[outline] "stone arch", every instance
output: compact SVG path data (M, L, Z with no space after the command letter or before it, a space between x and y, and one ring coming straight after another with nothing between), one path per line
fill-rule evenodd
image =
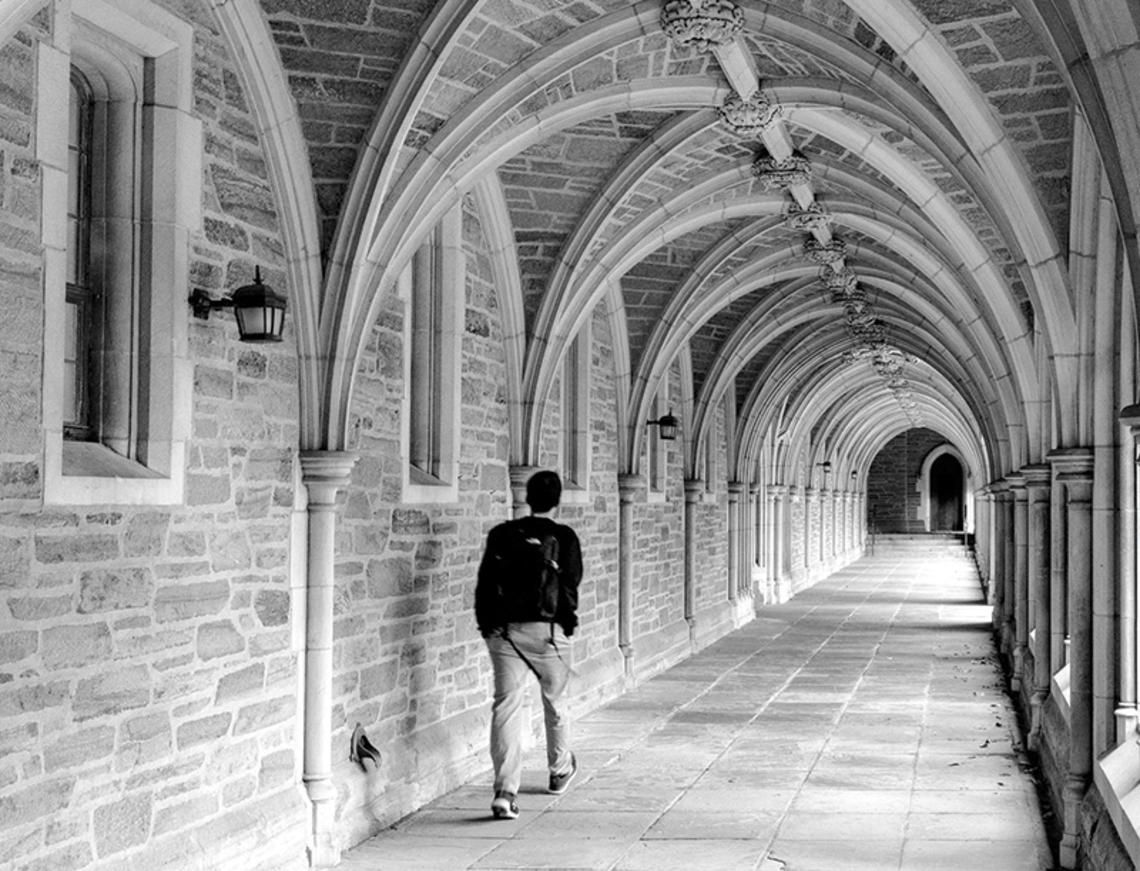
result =
M960 499L961 531L969 533L973 531L973 501L970 483L974 476L968 463L959 451L953 445L946 443L935 448L924 458L918 483L922 518L927 532L941 531L941 525L938 518L938 502L933 491L939 486L937 466L941 467L945 458L949 458L956 462L961 471Z

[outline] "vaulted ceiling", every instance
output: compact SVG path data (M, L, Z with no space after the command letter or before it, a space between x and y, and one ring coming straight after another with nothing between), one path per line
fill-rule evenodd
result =
M1046 404L1074 387L1075 309L1068 266L1071 166L1097 157L1076 147L1084 121L1064 59L1039 4L990 0L673 0L632 3L573 0L510 0L383 3L378 0L259 0L298 109L316 193L325 279L321 331L330 341L359 346L381 297L421 236L450 203L474 195L500 236L518 329L517 461L525 461L537 442L543 402L567 344L599 303L611 314L626 418L622 445L629 470L636 472L647 404L670 366L683 371L691 467L725 397L740 417L732 453L739 478L763 458L790 468L828 456L858 467L895 433L928 425L955 441L978 475L993 474L1039 457L1069 424ZM708 44L690 41L684 23L700 12L732 23ZM351 361L326 379L332 396L351 392Z

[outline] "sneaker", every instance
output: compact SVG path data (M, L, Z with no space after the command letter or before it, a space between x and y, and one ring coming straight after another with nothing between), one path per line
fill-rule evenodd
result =
M577 766L576 757L571 752L571 766L569 770L562 774L551 774L549 779L548 792L556 795L564 793L577 771Z
M491 806L492 813L496 819L516 819L519 815L519 807L517 803L515 794L504 791L498 791L496 794Z

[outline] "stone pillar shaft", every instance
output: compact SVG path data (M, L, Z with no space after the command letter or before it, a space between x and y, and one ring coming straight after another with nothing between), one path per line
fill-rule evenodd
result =
M1050 651L1051 640L1050 623L1049 559L1049 533L1051 469L1044 465L1036 465L1023 468L1027 486L1027 524L1028 530L1027 573L1028 595L1031 605L1030 621L1033 634L1033 674L1025 676L1027 680L1032 680L1031 715L1029 742L1031 749L1038 749L1042 726L1042 707L1051 690Z
M332 708L331 697L333 681L336 501L338 492L348 485L352 468L357 458L355 454L333 451L303 451L300 455L302 478L308 497L308 551L307 568L303 780L312 808L312 851L310 865L315 868L331 868L340 862L339 842L335 836L336 788L332 781L331 739L332 731Z
M1136 589L1138 574L1138 558L1135 536L1129 532L1135 530L1140 511L1140 492L1137 488L1137 470L1140 465L1140 405L1132 405L1121 410L1120 421L1127 428L1126 447L1127 456L1122 463L1120 478L1120 510L1121 514L1120 529L1127 531L1121 537L1118 582L1119 634L1121 641L1119 652L1119 666L1120 682L1116 713L1117 729L1116 740L1119 744L1136 738L1140 717L1138 707L1137 666L1138 662L1137 633L1140 622Z
M697 506L705 486L703 481L687 478L684 482L685 503L684 516L685 557L684 592L684 618L689 624L691 638L695 627L696 545Z
M727 509L728 515L728 598L730 602L735 602L738 597L740 579L740 556L739 552L740 526L740 496L744 485L738 481L729 481L727 485L728 505Z
M1070 703L1068 775L1062 791L1063 807L1063 831L1060 853L1062 867L1077 868L1081 837L1080 804L1091 780L1093 768L1093 722L1092 553L1092 453L1080 448L1051 453L1059 472L1057 480L1066 487L1066 541L1070 651Z
M767 490L772 501L771 516L771 549L769 578L771 585L769 601L776 602L781 601L786 575L786 487L779 485L771 485Z
M1013 621L1012 634L1013 671L1010 688L1016 693L1020 691L1025 681L1024 668L1029 629L1028 620L1029 603L1028 588L1028 505L1025 478L1019 474L1006 477L1011 489L1013 517L1014 560L1013 571L1013 596L1012 607L1008 609Z
M621 474L618 481L619 487L619 576L618 599L618 644L625 660L625 672L627 676L633 675L634 661L634 651L632 631L632 604L634 533L634 505L637 498L645 490L645 480L641 475Z

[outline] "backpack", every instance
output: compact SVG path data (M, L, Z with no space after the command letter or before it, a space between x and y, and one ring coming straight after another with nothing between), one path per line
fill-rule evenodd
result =
M538 534L528 531L522 524L512 524L508 527L499 555L499 590L507 622L556 621L560 592L558 559L559 553L559 541L552 531Z

